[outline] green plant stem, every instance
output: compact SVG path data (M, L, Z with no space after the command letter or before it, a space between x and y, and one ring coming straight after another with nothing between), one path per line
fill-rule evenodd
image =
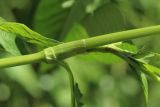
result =
M97 46L101 46L107 44L116 42L123 41L131 39L135 39L136 38L148 36L150 35L150 36L154 34L154 35L160 33L160 25L155 26L142 28L131 30L125 31L114 33L103 35L87 39L86 40L87 48L93 48Z
M44 60L45 60L44 52L42 51L40 52L28 55L18 56L6 58L0 59L0 68L10 67L20 65L32 63L38 62Z
M74 77L71 70L69 66L66 62L62 61L57 61L59 64L65 68L68 74L69 78L69 81L71 90L70 94L71 92L71 107L75 107L75 101L74 88L75 80L74 82Z
M112 43L118 42L121 41L125 41L130 39L134 39L137 38L151 35L160 33L160 25L156 25L158 26L155 26L143 28L131 30L119 32L108 34L98 36L90 38L74 41L65 43L52 47L48 48L51 50L54 50L54 54L55 54L57 58L62 60L68 57L74 56L74 55L85 52L86 50L100 46L106 45ZM53 55L51 51L50 54L51 52L50 56L52 56L51 60L52 58L54 61L54 57L56 59Z
M62 60L69 57L73 56L77 54L85 52L87 50L95 47L104 45L121 41L137 38L160 33L160 25L155 26L149 27L137 29L125 31L114 33L102 35L90 38L80 40L64 43L45 49L44 52L41 52L33 54L23 56L19 56L11 58L1 59L0 62L0 68L14 66L30 63L31 63L44 60L45 58L48 62L53 61L54 61L58 59ZM46 55L47 52L47 57Z

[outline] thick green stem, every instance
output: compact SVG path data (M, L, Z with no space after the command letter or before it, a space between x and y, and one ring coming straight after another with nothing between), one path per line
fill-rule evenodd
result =
M90 38L74 41L65 43L52 47L51 47L47 49L51 51L49 52L52 54L48 55L53 57L50 59L55 59L57 58L62 60L68 57L70 57L80 53L82 53L88 49L94 48L98 46L106 45L112 43L118 42L121 41L125 41L131 39L133 39L146 36L160 33L160 25L155 26L149 27L137 29L125 31L114 33L102 35ZM53 50L54 52L54 57L53 54Z
M114 33L102 35L90 38L74 41L60 44L56 46L50 47L46 49L42 52L37 53L23 56L19 56L11 58L1 59L0 62L0 68L14 66L31 63L39 61L41 61L44 59L45 59L50 62L50 61L54 61L57 59L63 60L64 59L68 57L70 57L80 53L82 53L88 49L94 48L95 47L104 45L116 42L123 41L136 38L142 37L146 36L160 33L160 25L155 26L149 27L137 29L125 31Z
M125 31L115 33L107 34L91 38L87 39L86 40L87 48L93 48L97 46L100 46L105 45L111 43L122 41L129 40L129 39L133 39L141 37L145 37L146 36L160 33L160 25L155 26L149 27L148 27L137 29Z

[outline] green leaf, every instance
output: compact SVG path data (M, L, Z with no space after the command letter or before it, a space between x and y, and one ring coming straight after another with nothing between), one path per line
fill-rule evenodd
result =
M43 36L38 33L33 31L23 24L11 22L7 22L0 25L0 30L6 32L14 34L24 40L30 43L38 44L38 45L47 47L50 46L57 45L59 42L55 40L47 38Z
M86 13L86 5L89 3L88 0L85 1L85 2L81 0L53 0L44 0L46 1L41 1L36 12L34 22L34 26L35 30L43 34L48 34L46 35L52 34L53 39L54 38L57 38L64 39L64 38L71 28L73 27L74 23L78 23L79 22L85 17ZM60 37L57 37L57 35L60 35ZM54 27L49 27L52 26ZM53 11L50 11L51 10ZM46 12L47 11L49 12ZM49 29L46 29L47 28Z
M145 73L153 79L157 81L160 81L160 69L156 67L149 64L143 63L141 66L141 68L144 72Z
M143 26L145 25L141 25L143 21L141 21L141 16L137 11L136 9L138 8L140 11L142 8L141 4L139 0L129 1L130 0L126 0L122 2L119 1L117 2L119 2L118 5L118 6L126 20L126 22L127 24L135 27ZM133 3L134 2L136 3Z
M125 21L123 16L117 6L109 2L109 0L106 1L102 0L96 1L98 0L93 1L87 0L85 2L81 0L67 0L69 1L61 0L45 0L40 2L34 18L34 29L44 35L51 35L52 33L52 38L58 38L62 40L64 39L64 38L68 33L74 25L76 23L80 23L86 28L89 35L95 35L104 34L117 31L124 29ZM67 4L68 6L65 5Z
M74 89L74 93L76 101L77 107L82 107L83 105L82 101L81 103L82 96L82 92L81 94L80 90L78 86L78 83L75 83Z
M147 79L145 75L146 74L141 73L140 76L141 82L142 86L141 84L142 87L145 99L145 104L147 107L148 101L148 84Z
M123 42L119 42L119 44L115 44L116 47L120 48L120 50L130 53L135 54L139 51L138 50L135 44L131 41L125 41Z
M15 42L15 36L16 35L12 34L2 31L0 31L0 44L4 49L4 50L13 55L20 55L20 51L19 51Z
M0 44L5 50L6 51L11 54L14 55L20 55L20 52L17 47L15 41L15 37L17 37L13 34L5 32L0 30ZM7 22L6 21L6 20L0 17L0 25Z
M6 20L4 18L0 17L0 24L2 24L6 22Z
M82 22L82 24L86 29L89 35L94 36L100 35L108 33L110 33L123 30L125 29L125 21L123 15L119 9L117 5L111 3L107 3L101 6L102 7L97 8L95 12L92 14L87 15Z
M138 79L140 83L141 87L142 88L145 101L145 107L147 107L148 103L148 83L146 75L143 73L138 65L139 64L133 64L132 62L132 65L129 61L130 65L130 68L131 66L132 70L136 72Z
M26 91L31 95L36 98L39 98L40 97L42 93L42 90L39 86L39 82L37 76L34 71L33 68L29 65L24 65L20 66L14 67L4 69L5 72L9 78L22 86L25 90Z
M91 14L95 14L94 13L96 10L98 8L104 4L111 2L108 0L92 0L91 3L89 3L86 7L86 12Z
M71 30L75 23L80 23L81 25L84 19L85 21L85 17L88 15L86 11L87 5L90 4L90 0L86 0L85 2L81 0L75 0L74 4L73 5L70 9L70 11L67 18L66 22L64 24L63 30L61 32L61 38L59 39L63 39L70 30Z
M68 33L64 40L65 41L72 41L82 39L88 38L89 37L87 32L85 28L80 24L78 23L74 23L73 27L71 29Z
M145 102L145 107L147 107L148 103L148 83L146 75L145 76L146 72L145 74L141 68L141 64L140 66L138 62L135 62L135 58L134 60L133 57L131 61L129 57L129 61L128 59L127 61L129 64L132 70L136 72L138 79L141 85L141 87L143 91L144 98Z
M133 57L135 57L139 60L145 63L147 63L153 65L157 67L160 67L160 54L158 53L152 52L148 52L144 51L141 53L137 52L139 53Z
M63 3L66 3L66 0L41 0L36 11L34 19L34 29L38 32L39 32L44 35L47 35L47 37L54 37L60 35L60 33L64 26L64 24L67 18L67 16L69 13L69 8L64 8L62 7ZM51 36L48 36L49 35Z
M143 92L145 101L145 106L147 107L148 101L148 82L146 77L145 74L140 71L137 70L138 74L137 72L139 80L140 81Z
M153 69L151 71L151 67L149 71L148 67L145 65L149 65L147 63L141 62L142 61L135 59L137 58L132 57L132 55L127 55L127 54L120 51L120 57L122 54L122 57L129 65L132 70L135 71L137 76L142 88L145 101L145 107L147 107L148 103L148 83L146 75L150 76L153 75L154 77L156 76L151 73Z
M133 60L137 63L138 63L139 66L142 71L143 72L153 79L153 80L160 81L160 68L156 67L157 66L152 65L149 63L149 59L153 57L155 54L153 53L154 54L150 54L143 56L145 57L137 58L130 58Z
M129 55L129 56L124 57L124 60L126 60L134 71L136 71L136 73L138 76L138 78L141 83L142 88L144 93L145 101L145 106L147 106L148 100L148 84L147 80L146 75L157 81L160 81L160 69L152 65L148 64L148 60L147 62L143 59L148 58L154 57L153 56L153 54L150 54L146 56L144 54L144 57L138 59L135 57L134 59L134 57ZM123 56L123 53L122 54Z
M41 93L41 90L39 86L38 85L38 79L37 79L33 69L30 65L22 65L24 66L20 66L4 69L4 70L8 77L13 80L19 84L30 94L34 97L37 98L35 97L40 97ZM0 30L0 45L2 45L2 46L5 50L6 51L11 54L14 55L19 55L21 54L19 50L16 45L15 41L16 35L11 32L8 32ZM0 18L0 26L8 22L2 18ZM9 25L10 29L13 29L11 28L15 26L10 27ZM31 84L30 81L27 80L31 80L32 82Z

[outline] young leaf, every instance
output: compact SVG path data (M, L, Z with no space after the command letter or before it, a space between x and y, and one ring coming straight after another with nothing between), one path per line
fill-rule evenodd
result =
M138 50L135 44L131 41L126 41L122 42L118 42L120 43L118 44L115 43L115 46L119 48L123 51L130 53L135 54L139 51Z
M148 76L149 76L153 79L157 81L160 81L160 69L156 67L149 64L144 63L141 65L141 69L145 72L144 73L148 74Z
M143 53L139 53L138 51L138 55L133 56L135 57L139 60L145 63L147 63L153 65L157 67L160 67L160 54L158 53L152 52L148 52L144 51Z
M133 71L135 71L137 75L139 81L141 85L141 89L142 88L145 101L145 107L147 107L148 101L148 83L146 75L141 71L137 65L138 64L134 65L129 64Z
M148 84L147 79L145 75L145 74L153 79L157 81L160 81L160 69L154 66L147 63L149 61L145 62L145 60L138 59L132 57L128 57L129 60L127 60L128 62L131 66L131 68L135 70L138 76L139 81L140 80L142 88L144 93L145 99L145 106L147 106L148 100ZM152 57L152 55L148 55L150 56L145 56L145 58L143 59L147 58Z
M6 51L13 55L20 55L20 52L17 47L15 41L15 37L17 37L13 34L5 32L0 30L0 44L5 50ZM0 17L0 25L7 22L6 21L6 20Z
M132 65L136 65L134 64L135 63L139 65L136 66L139 67L139 68L142 72L146 74L154 80L159 81L160 81L160 68L157 67L150 64L148 64L148 60L146 63L145 60L137 59L133 57L127 57L129 58L132 64ZM132 62L135 62L133 64Z
M144 73L140 73L139 77L141 82L141 87L142 87L145 99L145 106L147 106L148 102L148 82L146 77Z
M59 42L55 40L47 38L43 36L38 33L33 31L23 24L11 22L4 22L6 23L2 23L0 26L0 30L6 32L14 34L24 40L28 42L36 44L47 47L50 46L57 45Z
M146 75L142 72L141 68L138 63L133 60L127 60L132 70L136 72L138 79L141 85L141 89L142 88L145 101L145 107L147 107L148 101L148 83Z
M19 51L15 42L15 36L16 35L12 34L2 31L0 31L0 44L4 49L4 50L13 55L20 55L20 51Z
M147 55L149 56L144 56L144 59L143 57L138 59L131 57L129 58L132 60L137 63L140 68L142 72L146 74L154 80L159 81L160 81L160 68L159 68L148 63L150 61L147 60L146 62L145 58L149 58L151 56L152 58L153 55Z

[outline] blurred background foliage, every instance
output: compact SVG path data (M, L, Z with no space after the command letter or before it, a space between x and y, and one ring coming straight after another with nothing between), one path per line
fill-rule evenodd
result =
M154 25L158 25L160 22L160 1L154 0L0 0L0 16L10 21L14 21L26 24L30 28L44 35L44 36L65 42L89 37L98 35L120 31ZM105 54L95 53L86 54L76 56L66 60L70 65L76 80L79 84L79 86L83 94L83 99L84 107L140 107L144 106L143 95L140 85L134 73L123 60L109 53ZM67 73L64 69L55 64L35 63L37 64L19 66L0 70L0 106L3 107L70 107L70 94ZM41 50L42 47L34 46L14 37L9 41L0 39L1 45L6 44L15 54L27 54L36 52L37 50ZM141 38L133 40L137 47L140 51L144 50L147 51L160 52L160 38L157 34L156 36ZM160 91L160 84L156 83L151 80L149 82L149 107L159 107ZM10 56L12 55L7 52L1 50L6 47L1 47L0 58ZM152 63L156 62L156 66L160 66L160 60L152 58ZM12 45L8 44L12 41ZM2 35L2 37L6 35Z

